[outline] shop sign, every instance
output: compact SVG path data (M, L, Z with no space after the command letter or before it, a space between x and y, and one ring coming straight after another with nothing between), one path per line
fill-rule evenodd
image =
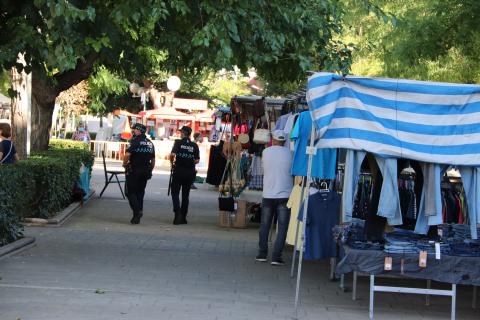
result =
M208 100L190 99L174 98L173 101L173 108L177 109L192 110L199 110L203 111L207 110L208 104Z

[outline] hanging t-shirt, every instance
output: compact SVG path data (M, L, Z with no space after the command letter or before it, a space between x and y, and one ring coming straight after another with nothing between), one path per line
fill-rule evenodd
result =
M300 185L296 184L293 188L289 199L287 203L287 207L291 209L291 214L287 234L286 243L290 245L295 245L295 238L297 234L297 225L299 225L298 230L299 230L298 234L297 247L299 251L301 247L302 249L302 244L301 233L303 229L303 223L298 220L298 215L302 202L301 200L302 188ZM304 191L304 200L307 196L307 193Z
M285 126L290 115L291 114L287 114L280 116L278 120L276 122L274 131L275 130L284 130Z
M319 192L314 194L309 197L305 236L305 251L304 258L307 260L313 260L336 257L336 243L332 235L332 228L339 224L340 208L340 197L335 191L328 192ZM299 221L303 219L303 210L301 207L298 217Z
M290 141L291 132L292 132L296 117L298 117L298 114L290 114L284 127L283 130L285 134L288 138L284 146L288 148L292 152L294 152L295 144L295 142L291 140Z
M292 165L292 175L297 176L307 176L308 166L308 159L309 157L306 152L308 145L309 147L312 123L310 112L301 112L299 115L291 134L291 139L295 140L295 144L294 159ZM311 176L316 178L327 179L335 179L335 170L337 149L317 149L317 153L313 156Z

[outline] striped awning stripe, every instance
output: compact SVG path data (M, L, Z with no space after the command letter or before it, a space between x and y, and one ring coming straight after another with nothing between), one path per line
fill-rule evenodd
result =
M308 85L307 98L312 118L318 131L319 140L317 147L322 148L344 148L368 151L379 155L406 158L420 161L456 165L480 165L480 86L395 79L372 78L349 76L345 77L331 73L316 73L309 78Z

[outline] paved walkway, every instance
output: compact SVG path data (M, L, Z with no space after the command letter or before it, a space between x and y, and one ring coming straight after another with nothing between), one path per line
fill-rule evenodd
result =
M39 320L67 319L71 320L164 319L293 319L368 319L368 287L365 279L359 281L359 301L352 301L350 293L345 293L338 289L338 283L328 281L328 261L306 263L301 292L301 306L296 316L293 311L295 280L289 279L289 267L273 267L268 264L255 262L258 229L252 228L246 230L222 229L216 227L216 192L205 186L192 192L189 225L173 226L170 202L166 197L168 175L156 174L148 186L143 223L135 226L129 224L130 214L126 201L121 200L115 185L110 185L103 197L90 202L61 228L27 228L26 234L37 238L37 246L19 254L0 260L0 320ZM378 294L376 301L376 319L449 319L449 298L431 297L431 307L425 307L423 296L388 294ZM458 319L480 319L480 312L471 310L471 287L459 287L458 308ZM102 184L102 171L95 170L93 182L98 192ZM290 261L291 252L287 252L286 259ZM421 287L425 282L413 282Z

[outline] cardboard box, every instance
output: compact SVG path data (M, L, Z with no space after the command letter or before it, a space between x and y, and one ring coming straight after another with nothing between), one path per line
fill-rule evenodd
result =
M232 227L237 228L247 228L248 224L247 223L247 210L248 204L246 200L236 200L236 211L235 216Z
M219 218L218 223L219 227L226 228L226 227L230 227L229 216L230 216L230 212L224 211L219 211Z

